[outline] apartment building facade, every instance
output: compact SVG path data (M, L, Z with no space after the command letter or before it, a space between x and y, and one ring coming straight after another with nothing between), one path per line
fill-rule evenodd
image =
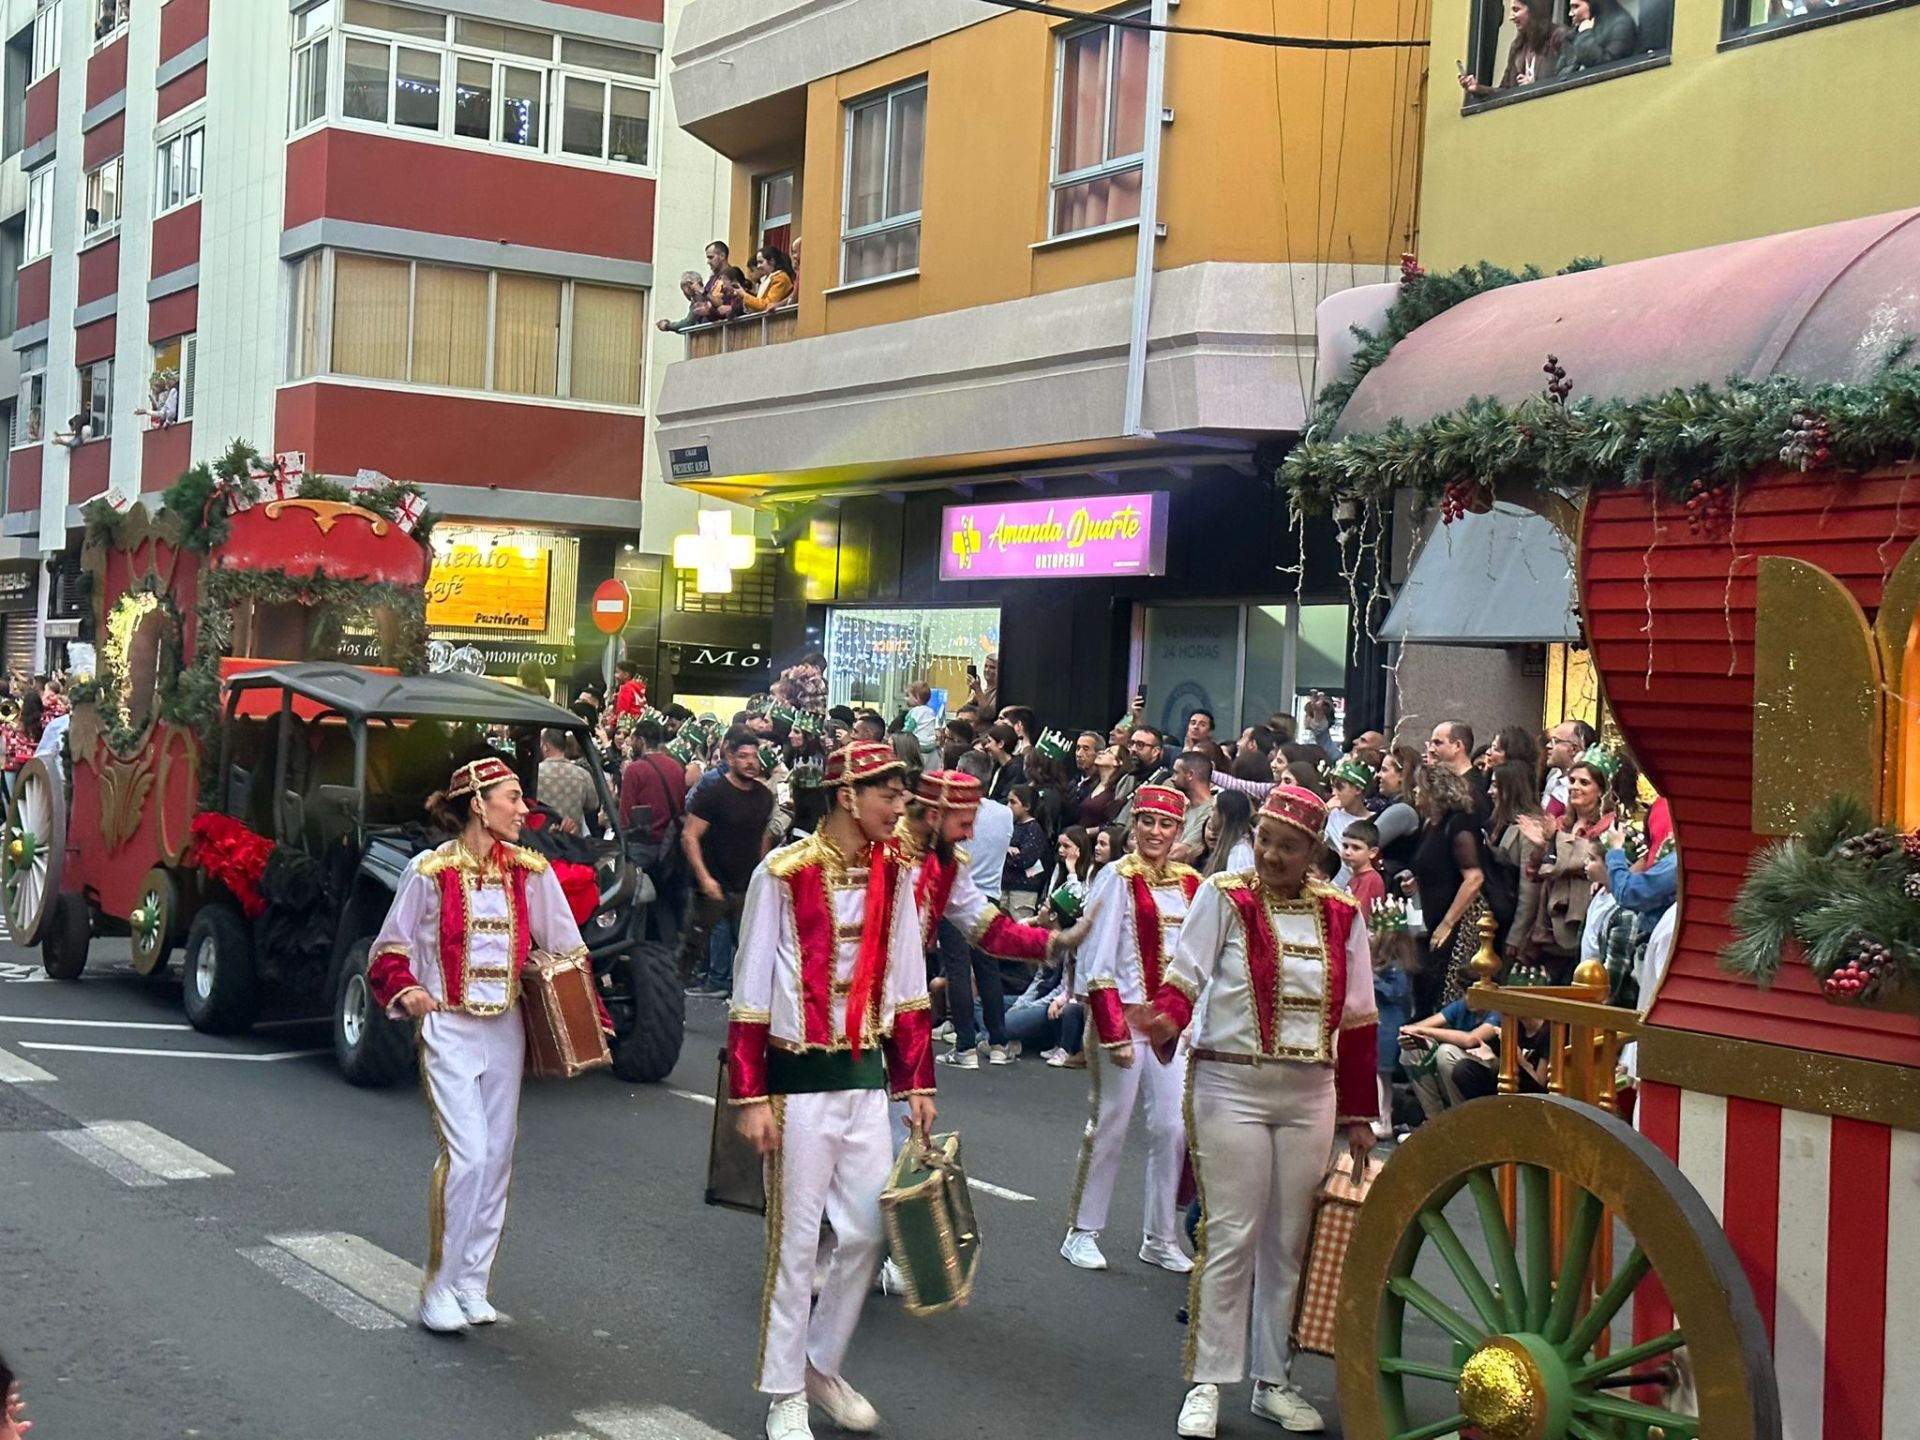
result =
M774 650L825 656L832 700L895 710L905 680L925 677L955 697L992 657L1004 696L1036 705L1048 721L1091 722L1144 684L1150 716L1177 725L1193 706L1211 707L1222 730L1300 706L1314 689L1377 716L1379 657L1351 603L1350 556L1329 524L1299 524L1267 483L1272 461L1302 425L1316 394L1314 309L1329 293L1390 277L1413 242L1426 30L1424 6L1363 0L1350 20L1218 0L1066 6L1067 16L1014 11L978 0L851 0L828 8L781 0L690 0L673 46L672 90L681 126L732 162L731 246L738 262L764 244L799 257L797 304L721 328L695 331L664 377L654 440L676 483L771 513L781 556ZM1336 43L1350 37L1402 45L1342 52L1191 33L1209 28Z
M640 523L663 32L661 0L445 0L423 5L343 0L6 0L6 157L0 176L0 267L11 276L10 419L0 567L31 576L31 620L7 614L0 639L14 664L60 663L60 641L77 633L56 558L73 550L80 505L98 496L149 497L239 436L269 455L299 452L309 472L352 478L365 469L421 484L443 521L436 540L449 572L480 573L529 604L495 605L488 586L437 585L430 619L451 663L509 675L526 659L563 671L597 640L583 607L598 580L628 572L656 610L661 571L635 552ZM512 628L473 622L511 609Z

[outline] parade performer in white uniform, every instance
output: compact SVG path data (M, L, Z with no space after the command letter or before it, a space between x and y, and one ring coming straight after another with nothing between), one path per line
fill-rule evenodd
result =
M773 1397L765 1424L769 1440L810 1440L809 1401L843 1430L869 1431L879 1423L872 1406L843 1379L842 1364L884 1250L879 1203L894 1157L887 1107L889 1094L908 1103L910 1124L925 1132L935 1120L931 1025L921 933L911 881L892 838L905 806L904 765L889 746L857 742L829 756L825 784L835 791L834 808L813 836L771 853L752 874L743 913L728 1036L730 1096L742 1135L767 1156L768 1254L756 1388ZM833 1228L831 1249L818 1246L822 1218ZM814 1304L814 1270L820 1262L828 1266Z
M525 1051L524 1027L517 1006L520 973L533 949L582 956L586 949L557 879L544 858L515 844L528 811L519 778L504 760L489 756L456 768L446 789L427 799L428 818L457 837L411 860L371 950L368 977L375 998L393 1018L417 1018L422 1070L440 1149L429 1196L429 1251L420 1320L431 1331L454 1332L498 1318L486 1295L505 1217ZM602 1026L613 1029L602 1006Z
M1186 1142L1182 1104L1184 1059L1171 1068L1143 1064L1149 1038L1130 1023L1123 1009L1153 998L1200 880L1199 872L1167 858L1181 831L1186 799L1178 791L1163 785L1143 785L1134 793L1132 823L1134 851L1103 869L1088 895L1085 937L1079 946L1075 989L1085 997L1099 1044L1088 1046L1092 1104L1070 1203L1070 1226L1060 1253L1080 1269L1108 1268L1096 1240L1106 1221L1135 1102L1144 1091L1148 1134L1143 1261L1179 1274L1193 1267L1178 1242L1177 1194Z
M1059 932L1015 921L982 892L974 878L968 853L959 847L972 837L983 789L979 779L958 771L928 771L921 775L895 838L903 862L911 867L924 949L933 950L941 919L951 920L971 946L993 957L1038 964L1059 941Z
M1336 1136L1343 1133L1359 1168L1373 1143L1377 1022L1367 928L1351 896L1306 877L1327 820L1324 802L1300 787L1279 786L1265 800L1257 821L1254 871L1216 875L1197 895L1152 1003L1129 1016L1152 1036L1156 1056L1170 1056L1183 1031L1191 1044L1189 1100L1192 1155L1203 1208L1198 1261L1191 1281L1185 1371L1192 1385L1179 1414L1177 1433L1190 1438L1215 1436L1221 1386L1245 1378L1251 1317L1253 1413L1299 1433L1323 1430L1322 1418L1291 1383L1288 1335L1316 1190L1327 1170Z

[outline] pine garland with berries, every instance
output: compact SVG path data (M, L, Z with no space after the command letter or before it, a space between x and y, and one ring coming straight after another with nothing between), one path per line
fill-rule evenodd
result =
M1776 977L1786 952L1797 945L1832 1002L1871 1003L1899 984L1920 982L1920 829L1906 834L1877 825L1856 798L1834 797L1811 820L1802 835L1767 846L1750 860L1747 876L1728 916L1736 937L1720 954L1722 967L1768 986Z

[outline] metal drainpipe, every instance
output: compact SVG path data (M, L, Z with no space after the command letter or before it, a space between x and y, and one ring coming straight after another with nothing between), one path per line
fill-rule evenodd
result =
M1148 335L1158 230L1158 195L1165 103L1165 75L1167 36L1163 29L1149 32L1147 87L1144 108L1145 130L1140 209L1128 359L1123 435L1129 438L1147 435L1143 422L1146 380ZM1169 0L1152 0L1150 18L1153 24L1163 26L1169 22Z

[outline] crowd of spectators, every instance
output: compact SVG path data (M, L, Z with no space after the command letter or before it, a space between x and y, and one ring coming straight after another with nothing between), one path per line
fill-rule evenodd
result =
M725 240L715 240L706 247L707 275L689 269L680 276L680 291L689 308L679 320L660 319L655 323L661 331L679 332L745 319L796 305L800 241L795 241L792 255L773 245L764 245L752 252L747 273L732 263L730 248Z

